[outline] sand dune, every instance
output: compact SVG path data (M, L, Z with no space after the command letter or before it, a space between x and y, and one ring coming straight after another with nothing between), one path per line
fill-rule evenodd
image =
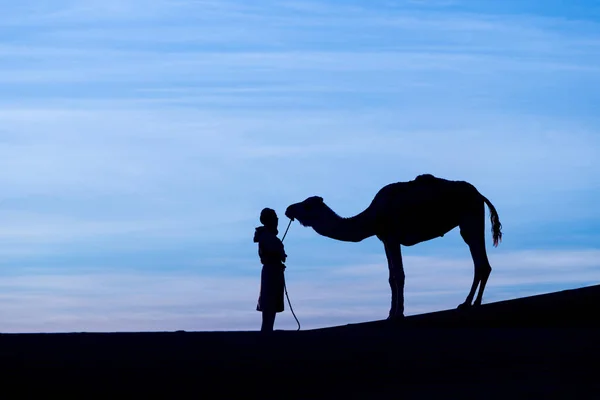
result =
M305 331L279 331L266 335L256 332L193 332L0 334L0 358L2 362L2 390L21 397L34 392L43 395L77 393L85 397L103 394L113 397L155 395L162 392L172 398L186 397L205 398L330 398L471 398L537 398L556 395L562 398L594 397L598 387L599 331L593 328L600 326L600 285L488 304L475 311L463 312L450 310L407 317L403 323L378 321Z

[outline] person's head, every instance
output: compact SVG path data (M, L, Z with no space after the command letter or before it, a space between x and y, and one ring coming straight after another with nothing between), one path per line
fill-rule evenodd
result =
M278 225L278 218L276 213L273 209L269 208L264 208L261 212L260 217L260 221L263 225L269 229L276 230Z

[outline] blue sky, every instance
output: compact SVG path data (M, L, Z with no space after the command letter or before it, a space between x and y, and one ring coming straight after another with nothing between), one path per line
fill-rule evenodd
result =
M384 184L412 179L422 173L469 181L495 204L504 227L504 242L494 249L486 226L488 252L493 269L484 300L488 302L599 283L600 279L600 163L596 157L600 149L600 6L591 1L376 1L94 0L39 2L24 0L6 5L0 18L0 332L255 330L260 326L260 315L255 309L259 286L260 266L252 238L262 207L276 208L286 229L285 206L317 194L342 216L360 212ZM288 287L294 309L305 329L386 318L390 297L383 247L374 237L357 244L335 242L293 223L286 239ZM403 250L406 270L406 311L407 315L456 307L466 297L472 277L472 261L456 230L444 237ZM296 328L286 303L286 312L277 316L276 329Z

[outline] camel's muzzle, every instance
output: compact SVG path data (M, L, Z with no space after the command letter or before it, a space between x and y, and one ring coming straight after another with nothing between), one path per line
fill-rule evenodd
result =
M291 209L292 206L290 206L286 209L285 214L285 216L289 218L290 220L294 221L295 219L292 214Z

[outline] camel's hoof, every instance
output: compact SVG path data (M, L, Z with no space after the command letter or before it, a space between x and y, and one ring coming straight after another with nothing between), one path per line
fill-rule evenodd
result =
M387 318L388 321L395 322L400 322L404 320L405 316L402 314L398 315L389 315Z
M472 307L469 303L464 303L460 304L457 308L457 309L462 311L465 310L466 310Z

